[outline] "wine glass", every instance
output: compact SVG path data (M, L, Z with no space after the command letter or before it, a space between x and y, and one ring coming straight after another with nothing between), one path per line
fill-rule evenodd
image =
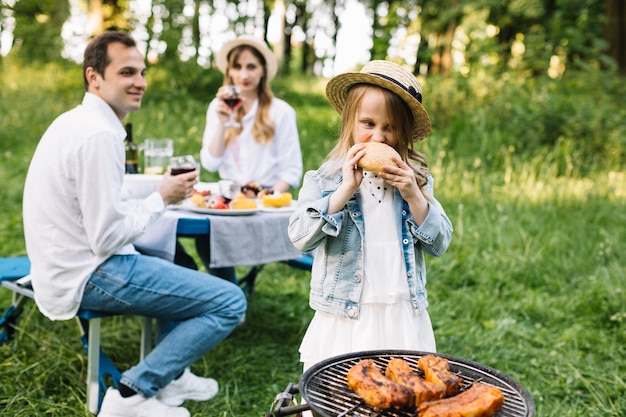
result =
M193 171L198 169L196 161L192 155L184 155L182 156L175 156L170 159L170 169L173 176Z
M226 92L227 96L223 99L226 104L230 107L231 111L228 121L223 125L226 127L241 127L241 124L235 120L235 116L234 111L241 103L240 91L240 87L236 85L225 85L224 88Z

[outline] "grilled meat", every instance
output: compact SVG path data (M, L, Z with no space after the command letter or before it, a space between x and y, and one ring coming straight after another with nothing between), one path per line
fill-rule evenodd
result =
M415 406L419 406L422 402L443 398L445 391L445 386L427 381L411 369L408 362L400 358L392 358L389 362L385 371L385 375L393 381L409 388L415 393Z
M424 371L426 381L439 385L444 387L444 397L447 397L458 394L462 386L462 378L450 372L448 360L442 357L431 355L426 355L419 359L418 363L418 367Z
M455 396L438 400L422 403L418 408L418 415L421 417L492 417L501 409L504 403L504 397L502 392L497 388L487 384L479 382L474 382L470 388Z
M368 404L373 407L379 409L398 408L396 409L413 407L415 403L415 396L412 390L397 383L386 377L371 359L365 359L358 362L348 371L347 376L348 386L361 398Z

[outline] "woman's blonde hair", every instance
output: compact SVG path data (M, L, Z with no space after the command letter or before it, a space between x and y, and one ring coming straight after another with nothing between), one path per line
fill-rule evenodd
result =
M225 72L224 85L233 84L232 80L228 75L228 70L234 66L242 52L246 50L251 52L261 63L264 74L259 83L257 94L258 94L258 108L255 121L252 129L252 133L255 140L262 144L268 144L272 141L275 131L274 123L270 117L269 112L274 95L267 80L267 66L263 55L256 49L248 45L241 45L232 49L228 56L228 66ZM241 130L241 128L232 128L227 130L225 137L226 146ZM236 119L240 122L244 114L244 111L241 105L236 111Z
M414 171L418 185L422 191L428 180L429 171L425 155L413 149L414 142L411 135L414 123L412 113L404 101L396 94L386 89L370 84L356 84L347 93L345 104L341 114L341 130L337 144L329 154L327 160L337 162L336 170L341 169L341 165L350 147L354 145L354 135L357 111L365 94L372 89L381 91L385 99L386 110L391 120L394 131L394 136L398 139L398 143L395 147L401 157Z

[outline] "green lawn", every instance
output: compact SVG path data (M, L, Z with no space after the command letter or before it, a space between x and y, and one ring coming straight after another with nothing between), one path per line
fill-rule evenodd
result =
M423 146L436 179L435 193L456 227L451 247L442 258L427 258L430 311L440 352L473 360L498 369L516 379L530 391L537 405L537 417L625 416L626 412L626 275L624 265L626 246L626 175L619 158L581 172L577 158L589 150L571 149L573 133L563 130L556 146L536 143L537 148L511 149L508 137L522 148L517 123L530 123L529 109L493 107L497 100L478 97L460 97L450 80L428 80L424 89L430 91L434 132ZM259 417L268 411L275 395L301 375L297 349L312 313L308 305L308 273L274 263L261 271L245 322L226 340L191 368L197 373L217 378L222 388L213 401L187 404L193 416ZM30 303L23 313L15 339L0 347L0 416L89 416L84 407L86 360L75 322L49 322ZM82 96L80 74L73 69L62 75L58 68L21 69L19 74L6 67L0 73L3 89L0 101L0 177L3 181L0 211L0 256L25 255L21 219L21 191L29 159L42 132L57 114L77 104ZM147 93L143 109L132 116L136 141L149 137L173 137L180 152L198 154L206 107L213 93L207 88L204 99L167 89L156 73L154 93ZM276 93L296 106L306 169L316 168L335 141L337 117L323 96L324 80L291 78L275 85ZM137 360L141 322L135 317L105 319L103 349L122 370ZM624 143L624 136L618 126L626 117L618 105L624 86L606 95L604 111L590 109L587 120L612 129L589 129L602 137L586 137L587 141ZM544 102L546 106L568 102L561 93ZM0 307L10 303L9 291L0 291ZM593 84L579 100L593 102ZM508 124L497 125L498 114L507 111ZM540 85L528 95L539 97ZM465 112L458 106L467 99ZM213 178L203 172L203 181Z

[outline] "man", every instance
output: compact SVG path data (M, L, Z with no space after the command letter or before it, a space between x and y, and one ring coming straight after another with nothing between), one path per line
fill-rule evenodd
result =
M82 104L58 117L47 130L38 145L30 165L24 190L23 211L26 246L31 263L31 273L36 303L43 314L56 321L73 318L80 308L118 314L132 314L158 318L163 332L155 348L139 363L123 373L119 390L110 388L105 395L99 416L187 417L191 414L180 405L186 400L207 400L218 392L216 380L195 376L189 370L189 366L226 337L244 319L246 299L239 287L221 279L173 264L164 260L139 254L131 244L164 212L166 206L190 196L192 188L197 181L197 172L173 176L166 174L155 192L142 201L131 203L121 201L125 157L123 142L125 132L122 121L130 112L139 109L146 86L144 60L131 36L120 32L106 32L93 40L86 49L82 66L86 92Z

